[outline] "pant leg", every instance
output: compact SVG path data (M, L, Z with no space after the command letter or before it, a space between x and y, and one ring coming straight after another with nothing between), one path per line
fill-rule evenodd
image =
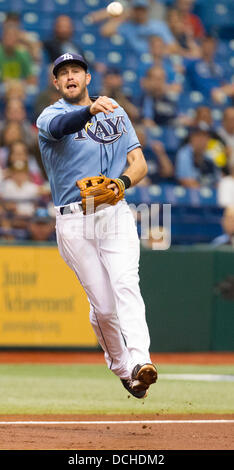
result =
M117 375L122 378L129 378L131 371L131 363L129 353L126 347L125 341L120 328L119 320L116 313L116 307L111 284L110 285L109 276L99 256L99 251L98 242L94 239L85 239L82 234L83 230L83 214L77 213L71 215L57 216L56 229L59 252L67 264L75 273L87 294L90 305L90 321L99 342L105 354L105 359L109 368ZM93 216L86 216L86 223L90 219L90 223Z
M121 330L124 336L131 359L133 368L138 363L142 363L151 362L149 353L150 339L145 313L145 305L140 291L139 282L139 268L140 244L134 219L129 207L125 201L122 201L117 204L115 212L115 217L112 216L106 234L100 242L100 248L101 258L109 274Z

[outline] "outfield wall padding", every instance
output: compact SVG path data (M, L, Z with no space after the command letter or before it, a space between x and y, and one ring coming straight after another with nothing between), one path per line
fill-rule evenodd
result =
M151 336L151 350L163 352L168 351L234 351L234 292L231 298L225 298L219 288L220 283L226 281L234 275L234 250L229 247L214 249L207 247L185 247L171 249L167 251L142 251L140 267L141 289L146 305L146 314Z
M151 337L151 352L234 351L234 291L227 299L220 290L220 283L229 282L229 278L234 276L234 251L231 247L214 248L207 246L190 246L173 248L163 251L141 250L140 269L140 286L146 308L146 315ZM84 292L73 273L66 265L58 253L56 245L18 245L2 244L0 248L0 348L81 348L97 349L98 345L89 322L89 306Z

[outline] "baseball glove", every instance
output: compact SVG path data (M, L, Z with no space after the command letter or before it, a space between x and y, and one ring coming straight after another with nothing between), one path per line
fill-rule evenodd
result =
M82 206L84 214L94 212L99 205L104 204L115 205L119 200L123 199L124 195L125 186L122 180L118 179L112 179L100 174L100 176L87 177L77 181L76 183L80 190L82 201ZM115 183L118 188L118 195L115 194L114 189L108 187L109 185Z

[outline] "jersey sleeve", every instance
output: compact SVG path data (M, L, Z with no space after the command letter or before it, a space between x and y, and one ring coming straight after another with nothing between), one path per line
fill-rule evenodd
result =
M44 109L43 111L38 118L36 122L36 125L39 131L39 135L44 137L47 140L56 141L58 140L54 137L53 137L50 131L50 124L53 119L57 116L63 114L65 114L66 111L64 109L55 107L56 106L52 105Z

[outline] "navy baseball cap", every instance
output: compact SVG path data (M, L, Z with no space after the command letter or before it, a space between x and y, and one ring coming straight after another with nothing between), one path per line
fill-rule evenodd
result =
M73 62L77 63L83 67L87 73L88 65L83 56L77 54L65 53L57 58L54 63L53 69L53 73L57 78L57 73L59 68L65 64L68 63L73 63Z

